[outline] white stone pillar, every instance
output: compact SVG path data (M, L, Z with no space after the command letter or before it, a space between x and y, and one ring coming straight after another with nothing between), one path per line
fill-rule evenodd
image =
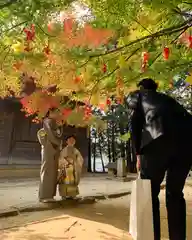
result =
M125 160L121 159L123 158L118 158L117 161L117 177L125 177L126 175Z

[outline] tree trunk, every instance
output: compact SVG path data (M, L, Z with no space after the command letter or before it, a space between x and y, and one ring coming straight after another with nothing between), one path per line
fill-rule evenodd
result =
M115 162L116 161L116 157L115 144L115 127L113 122L112 124L112 161Z
M88 166L87 170L88 172L92 172L91 161L91 138L89 133L88 146Z
M131 154L132 156L131 151L131 143L130 139L129 139L126 144L126 153L127 167L127 171L131 173L132 171L132 158Z
M121 157L124 161L125 159L125 144L122 140L120 146L120 148ZM125 131L124 132L124 128L121 123L120 125L119 123L120 134L123 135L124 135Z
M94 150L93 163L93 172L96 172L96 146L97 134L95 129L94 132L95 130L95 134L94 138L95 136L94 146Z
M112 161L111 156L111 146L110 135L110 131L109 124L108 122L107 129L107 136L108 142L107 140L108 154L108 158L109 162L112 162L111 159Z
M103 159L102 150L102 148L101 144L102 138L103 137L99 136L99 149L101 160L102 167L103 169L104 174L105 172L105 167Z

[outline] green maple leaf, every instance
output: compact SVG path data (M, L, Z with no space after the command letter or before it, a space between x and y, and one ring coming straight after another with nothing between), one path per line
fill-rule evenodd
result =
M129 132L125 133L125 134L120 136L120 138L123 142L127 142L130 138L131 137L130 132Z

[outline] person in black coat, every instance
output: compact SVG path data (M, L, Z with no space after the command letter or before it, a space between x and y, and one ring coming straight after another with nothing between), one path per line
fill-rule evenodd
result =
M137 167L140 172L141 179L150 179L152 187L153 219L155 240L160 240L160 209L158 196L160 192L160 186L166 174L166 204L168 216L169 235L171 240L186 240L186 205L183 193L184 185L192 164L192 156L190 152L191 145L190 140L192 136L192 116L175 100L169 96L159 92L157 92L157 84L151 79L142 79L138 85L139 89L131 94L127 99L128 107L132 109L131 132L134 145L137 157Z

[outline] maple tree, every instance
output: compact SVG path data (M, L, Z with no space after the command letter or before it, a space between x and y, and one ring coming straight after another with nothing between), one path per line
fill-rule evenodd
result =
M33 77L38 88L42 88L51 84L57 84L57 90L53 97L45 91L42 98L42 91L34 92L24 103L24 107L28 114L36 112L40 118L50 108L55 107L59 109L58 119L62 115L63 120L70 119L70 115L77 116L80 124L88 124L88 118L91 125L96 119L91 113L91 105L96 106L105 111L114 101L119 104L123 103L124 96L129 92L135 89L135 83L141 78L146 76L154 78L159 81L159 86L163 88L170 86L173 77L178 74L183 75L190 71L192 63L192 40L191 29L192 17L191 10L192 6L190 2L179 0L170 1L154 0L147 0L142 2L133 0L121 0L117 2L113 0L106 1L84 0L76 2L84 6L91 11L91 17L84 22L77 22L70 5L73 1L56 0L52 1L25 1L25 3L16 0L12 0L0 6L1 11L0 18L4 24L1 31L0 47L1 55L0 67L1 71L0 87L1 95L5 96L12 91L17 96L22 88L18 77L24 72ZM70 101L82 102L85 106L68 106ZM71 117L71 124L78 124L75 117ZM62 101L62 96L68 96L69 101ZM186 80L192 84L191 75Z

